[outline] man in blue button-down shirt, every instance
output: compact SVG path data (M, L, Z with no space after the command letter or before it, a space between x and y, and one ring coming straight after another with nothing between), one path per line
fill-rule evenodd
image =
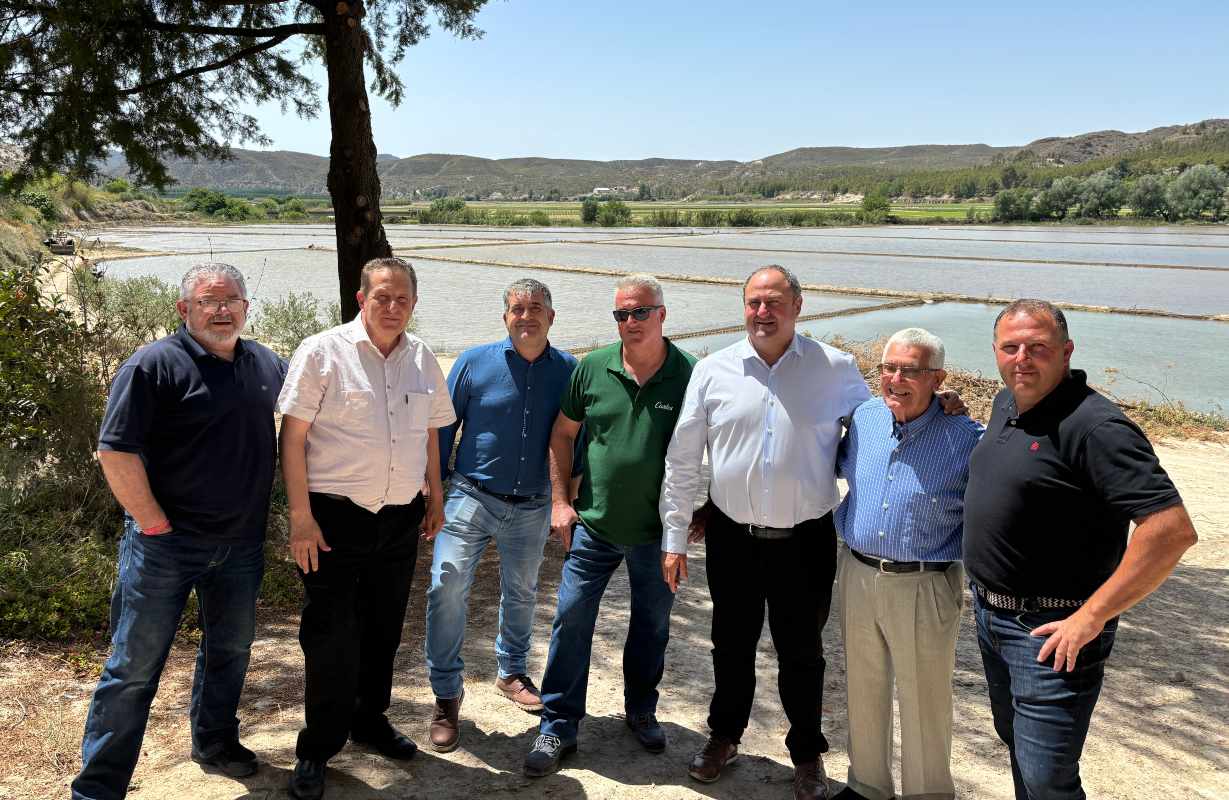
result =
M836 513L836 526L845 541L839 568L839 597L846 656L850 764L847 787L838 800L887 800L892 797L954 798L950 766L952 711L952 678L956 638L963 601L961 550L964 490L968 480L970 455L984 428L966 416L946 416L934 394L945 378L943 344L936 336L916 327L895 333L886 344L880 370L882 397L868 400L855 410L838 458L838 472L849 481L849 491ZM902 792L895 794L891 769L893 675L896 683L901 717Z
M456 361L447 379L458 422L440 431L441 464L446 464L459 426L461 437L445 505L446 524L436 539L426 615L426 657L436 705L430 732L431 747L440 753L455 750L459 741L458 719L463 691L463 663L461 656L469 592L480 556L493 538L500 554L501 592L498 635L494 643L498 665L497 689L520 708L531 712L542 708L540 693L526 673L539 571L550 530L551 490L548 469L548 444L561 399L577 361L573 356L550 346L547 336L554 319L550 289L538 281L526 278L512 283L504 292L507 339L467 350Z

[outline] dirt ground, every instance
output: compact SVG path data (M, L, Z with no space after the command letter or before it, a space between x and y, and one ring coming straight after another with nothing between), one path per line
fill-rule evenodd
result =
M670 739L666 753L654 756L640 750L622 722L620 659L628 612L626 575L621 570L607 591L595 643L586 719L581 728L580 751L558 775L531 782L520 774L520 763L536 731L536 718L514 708L494 692L495 662L492 648L498 601L497 555L489 552L476 581L464 654L468 673L460 750L442 756L424 749L432 701L422 651L425 578L429 573L430 547L421 548L390 718L424 748L415 759L401 765L352 745L331 761L326 798L453 798L488 795L517 798L789 798L791 770L783 742L786 724L776 696L774 658L767 634L761 639L757 699L739 760L716 785L704 786L688 779L685 764L703 742L712 675L708 636L710 612L702 547L692 555L692 577L677 599L659 713ZM1083 759L1084 782L1091 797L1121 800L1150 797L1229 798L1229 529L1223 477L1229 473L1229 444L1167 441L1157 449L1186 499L1201 539L1162 588L1123 619ZM263 611L242 707L243 739L264 762L257 776L241 781L204 773L187 758L190 745L186 717L193 651L190 641L176 645L163 677L130 796L137 798L283 799L302 713L302 657L296 640L297 615ZM75 656L9 642L0 653L0 799L64 797L79 763L79 739L102 653ZM959 798L1002 800L1012 797L1006 751L994 735L971 618L966 615L957 647L954 765ZM833 748L825 759L836 786L847 771L843 656L835 610L824 636L827 659L824 724ZM562 554L552 541L542 571L532 669L539 675L544 662Z

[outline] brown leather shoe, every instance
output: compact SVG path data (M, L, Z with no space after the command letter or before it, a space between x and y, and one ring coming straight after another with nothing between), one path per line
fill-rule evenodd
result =
M825 772L822 757L817 757L816 761L796 765L793 780L793 795L796 800L828 800L830 796Z
M459 714L464 692L457 698L446 699L436 698L433 716L429 731L430 745L433 751L444 753L450 752L456 749L459 743Z
M694 756L689 766L688 773L694 779L703 783L713 783L719 778L723 768L737 757L737 745L725 738L714 734L709 737L701 751Z
M535 712L543 710L543 705L539 691L527 675L515 675L507 678L497 678L494 685L498 691L522 710L529 712Z

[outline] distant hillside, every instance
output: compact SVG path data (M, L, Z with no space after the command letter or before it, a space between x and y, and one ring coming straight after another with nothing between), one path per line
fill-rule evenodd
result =
M1196 124L1169 126L1138 133L1103 131L1068 137L1049 137L1021 147L993 147L985 144L882 147L804 147L746 162L656 158L610 161L529 157L492 159L456 154L424 154L403 158L381 153L376 160L386 199L419 199L446 195L485 199L553 198L586 195L599 187L634 194L642 184L656 198L677 199L693 195L812 196L885 187L893 196L992 195L997 189L997 173L1008 164L1048 176L1052 170L1093 169L1122 158L1168 164L1186 159L1191 163L1228 156L1229 119L1210 119ZM269 152L234 149L234 160L218 162L175 160L167 166L181 188L204 187L233 192L272 192L305 195L327 195L327 157L286 151ZM117 155L102 167L106 175L125 176L126 166Z
M1229 130L1229 119L1209 119L1194 124L1161 127L1138 133L1126 133L1114 130L1093 132L1071 137L1050 137L1037 140L1020 149L1014 157L1016 161L1037 165L1071 165L1099 159L1113 159L1128 156L1142 149L1166 145L1181 146L1197 142L1201 137Z

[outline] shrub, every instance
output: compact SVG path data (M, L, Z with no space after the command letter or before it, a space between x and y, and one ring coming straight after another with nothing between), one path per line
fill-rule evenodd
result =
M1172 216L1181 219L1197 219L1208 213L1214 220L1219 218L1223 209L1225 192L1229 179L1223 171L1214 165L1201 164L1190 167L1170 183L1166 193L1166 204Z
M319 298L305 292L301 294L290 292L283 298L263 303L251 325L253 335L283 357L289 357L304 339L335 325L341 324L339 303L335 302L323 307Z
M539 209L530 213L529 218L530 225L544 227L549 227L552 223L551 218L548 212Z
M617 200L610 200L602 204L597 216L598 225L609 227L625 225L630 222L632 214L631 209L624 202Z
M103 187L106 192L117 195L123 194L131 191L132 187L128 181L122 178L117 177L110 180Z
M729 225L737 227L752 227L760 225L761 221L759 216L755 210L751 208L740 208L730 213L729 218Z
M219 191L201 188L194 188L187 193L181 201L182 207L187 211L213 215L225 207L227 203L227 197Z
M702 227L716 227L722 225L725 219L725 215L720 210L714 209L699 209L693 212L692 217L695 225Z
M37 210L45 221L55 221L59 219L59 212L53 200L45 192L37 191L23 191L18 196L18 201Z
M589 197L582 202L581 211L581 222L588 224L592 224L596 222L598 217L600 204L595 198Z

